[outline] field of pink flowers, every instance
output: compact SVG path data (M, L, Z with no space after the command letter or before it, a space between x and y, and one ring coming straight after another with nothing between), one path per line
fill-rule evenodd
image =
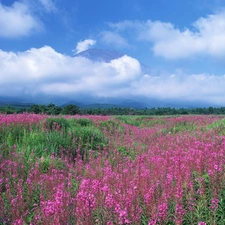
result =
M214 116L151 117L123 116L119 117L99 116L79 116L53 117L44 115L26 114L16 114L12 115L0 115L0 225L71 225L115 225L119 224L150 225L162 224L213 225L225 224L225 118Z

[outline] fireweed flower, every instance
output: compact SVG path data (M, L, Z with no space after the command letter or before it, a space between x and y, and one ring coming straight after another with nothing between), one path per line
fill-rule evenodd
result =
M113 134L105 129L104 134L108 141L108 145L102 152L100 147L92 151L98 151L98 155L91 153L87 163L77 157L74 165L63 158L59 159L64 163L64 168L58 171L53 162L46 174L42 174L38 163L27 171L27 178L22 175L22 167L18 166L19 156L12 153L13 160L6 160L0 157L0 191L4 188L5 195L12 209L18 208L16 216L14 211L8 213L11 219L10 223L20 224L22 219L27 222L27 216L21 207L28 208L32 196L36 193L41 194L40 203L33 208L34 215L31 224L38 224L38 220L46 224L59 224L64 222L70 224L70 220L76 219L75 224L91 225L95 219L99 219L99 223L111 225L116 224L141 224L141 216L135 216L146 212L146 218L150 218L148 224L152 225L161 223L167 220L168 206L166 202L170 202L171 198L175 198L176 203L174 219L181 224L185 212L194 211L197 200L192 198L196 195L196 188L199 189L198 194L205 193L205 180L200 177L208 172L210 185L215 193L219 193L224 172L225 138L214 133L199 131L190 136L188 132L168 134L166 132L162 134L162 130L171 130L178 124L193 124L202 127L217 120L207 117L193 117L165 118L161 119L159 124L141 129L134 126L121 124L121 130L116 128ZM5 120L1 122L0 114L0 124L32 124L44 119L44 116L37 117L33 115L14 116L9 117L4 115ZM110 118L90 116L76 116L67 118L90 118L95 125L100 127L100 121L105 121ZM125 156L115 149L122 146L129 154L131 149L135 156L131 160L129 156ZM211 201L210 210L216 210L219 203L216 197ZM0 195L0 217L2 211L6 211L3 200ZM104 212L101 219L92 217L96 211ZM183 196L187 196L187 204L181 205ZM51 158L52 162L57 161L58 156L53 154ZM15 153L20 147L18 143L17 148L11 148ZM146 122L153 121L158 119L147 118ZM78 157L81 146L75 150ZM27 191L21 189L23 185L27 186ZM199 222L198 225L206 225L206 222ZM74 145L80 140L74 138ZM17 181L21 179L23 183ZM197 176L198 180L194 180Z
M157 220L155 219L151 219L148 223L148 225L156 225L157 224Z
M182 218L184 216L185 212L183 208L182 204L178 204L180 203L176 204L176 205L175 209L177 218Z
M161 219L165 219L167 214L168 207L167 203L162 203L162 204L158 206L158 214Z
M108 225L113 225L113 222L112 221L108 221L107 224Z
M22 220L23 219L16 219L13 223L13 225L23 225L24 224Z
M213 198L215 199L212 199L210 209L215 210L217 210L219 201L217 198Z

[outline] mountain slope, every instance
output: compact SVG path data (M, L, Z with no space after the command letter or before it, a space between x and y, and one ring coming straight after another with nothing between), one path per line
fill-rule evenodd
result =
M93 48L81 52L75 55L74 57L84 57L96 62L98 61L103 62L109 63L112 60L117 59L122 57L127 54L125 54L120 52L114 51L116 50L102 49L97 49ZM151 68L146 65L145 65L140 62L139 62L141 66L142 72L146 74L150 74L152 70Z
M94 49L89 49L81 52L75 55L75 57L84 57L89 59L93 61L97 61L110 62L111 60L119 58L125 55L125 54L112 50L102 49L96 49L92 48Z

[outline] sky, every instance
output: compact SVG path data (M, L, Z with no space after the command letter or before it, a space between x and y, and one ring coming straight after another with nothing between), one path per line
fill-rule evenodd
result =
M95 97L109 97L146 98L172 102L181 101L202 102L208 105L225 106L225 2L221 0L125 0L27 0L0 0L0 96L27 96L50 95L75 97L87 93ZM90 48L109 49L124 53L123 57L107 62L97 62L81 57L74 57L74 55ZM140 62L151 68L150 72L143 71Z

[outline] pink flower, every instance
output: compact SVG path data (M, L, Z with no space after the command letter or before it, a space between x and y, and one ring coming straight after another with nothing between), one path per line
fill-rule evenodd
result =
M164 219L165 218L167 214L167 210L168 208L167 203L162 203L162 204L158 206L158 214L160 218Z
M219 200L217 198L213 198L215 199L212 199L210 209L215 210L219 207L218 206Z
M157 224L157 220L155 219L151 219L148 223L148 225L156 225Z
M108 225L113 225L113 222L112 221L108 221L107 224Z
M13 224L14 225L23 225L23 223L22 219L16 219Z

